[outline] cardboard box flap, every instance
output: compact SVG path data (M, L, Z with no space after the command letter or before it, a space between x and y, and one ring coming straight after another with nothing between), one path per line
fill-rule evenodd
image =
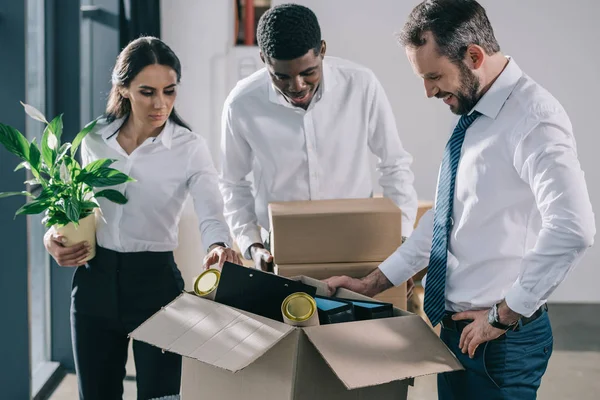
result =
M392 318L318 326L303 329L309 339L323 357L332 370L348 389L354 389L378 385L420 376L463 369L461 364L419 316L411 315Z
M253 314L216 303L185 292L145 322L130 334L134 339L148 343L164 350L182 355L233 372L239 371L252 363L290 333L294 327Z

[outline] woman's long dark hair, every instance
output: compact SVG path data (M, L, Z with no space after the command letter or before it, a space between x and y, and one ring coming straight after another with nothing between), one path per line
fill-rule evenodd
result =
M169 46L159 39L154 37L141 37L132 41L122 50L117 59L112 75L112 85L107 104L105 116L110 123L116 119L124 117L131 112L131 107L130 100L122 96L119 89L123 87L128 87L137 74L147 66L157 64L167 66L173 69L177 75L177 83L179 83L181 78L181 67L179 59ZM179 117L174 108L168 118L175 123L190 130L192 129Z

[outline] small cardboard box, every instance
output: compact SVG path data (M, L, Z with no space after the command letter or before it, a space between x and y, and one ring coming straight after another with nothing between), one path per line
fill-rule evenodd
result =
M393 400L406 399L408 387L412 377L458 370L462 368L459 362L420 317L395 309L396 317L392 318L302 328L298 328L184 293L136 329L130 336L135 339L184 356L182 386L182 399L187 400L202 398L214 399L277 400ZM325 294L323 282L301 277L303 282L316 286L319 294ZM337 296L361 300L366 298L346 290L339 290Z
M355 262L379 262L384 260L396 250L401 243L401 211L389 198L370 198L364 199L324 200L283 202L269 203L269 213L271 229L271 250L277 264L297 264Z
M277 265L276 270L276 274L286 277L305 276L315 279L322 280L334 276L349 276L353 278L361 278L366 276L378 267L380 263L377 262L373 263L338 263L316 264L299 264ZM407 291L406 282L398 286L393 287L381 293L374 297L376 300L391 303L396 307L403 310L407 310Z

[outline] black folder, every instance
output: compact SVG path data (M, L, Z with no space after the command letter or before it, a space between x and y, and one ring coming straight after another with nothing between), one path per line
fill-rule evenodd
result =
M355 320L359 321L362 320L366 320L382 318L389 318L394 316L393 311L393 304L374 301L353 300L343 299L352 303L354 307L354 312Z
M283 320L281 309L282 303L288 295L297 292L303 292L312 296L316 295L316 288L306 284L259 270L225 262L222 271L215 298L216 302L282 322Z
M320 325L337 323L350 322L355 320L354 313L354 308L351 302L347 300L336 298L320 296L315 296L315 300L317 304Z

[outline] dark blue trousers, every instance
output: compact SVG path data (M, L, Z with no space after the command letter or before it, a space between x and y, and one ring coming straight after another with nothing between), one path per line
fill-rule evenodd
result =
M473 359L462 353L459 347L460 334L462 330L442 328L441 338L464 366L465 370L438 375L438 399L443 400L498 400L502 399L527 400L536 399L536 394L541 382L542 377L546 370L553 346L553 336L548 316L545 311L543 315L516 331L509 331L504 335L497 339L479 346Z
M72 341L79 386L80 400L122 400L129 340L128 334L181 293L185 284L170 252L158 253L154 252L120 253L98 247L96 257L84 266L77 268L73 276L71 314ZM181 378L181 356L171 353L163 353L160 349L134 340L133 345L136 373L138 400L145 400L179 394Z

